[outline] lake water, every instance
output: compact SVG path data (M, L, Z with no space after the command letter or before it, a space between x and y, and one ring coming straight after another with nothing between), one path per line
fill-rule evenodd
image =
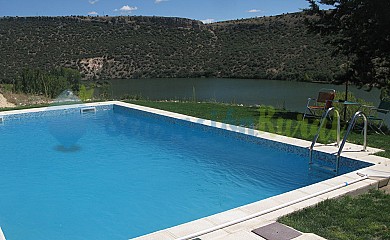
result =
M163 79L120 79L110 80L111 88L110 93L113 97L118 99L127 95L132 96L138 95L144 99L155 100L192 100L195 95L196 101L211 101L251 105L270 105L279 108L284 108L291 111L303 112L306 106L308 97L317 97L318 91L322 88L330 88L339 91L345 91L345 85L338 85L317 83L271 80L249 79L232 79L210 78L169 78ZM375 88L368 92L363 89L359 89L355 86L349 86L349 91L353 93L356 97L361 98L368 102L371 102L374 106L378 106L380 101L379 96L381 91ZM390 125L390 114L383 116L387 125Z
M190 78L184 79L168 78L166 79L120 79L108 81L112 84L112 94L114 98L120 98L126 95L138 95L145 99L156 100L191 100L195 95L196 101L212 101L252 105L258 104L271 105L279 108L284 107L289 110L294 111L304 111L308 97L316 97L320 88L331 88L337 91L344 91L346 85L338 85L314 83L271 80L239 79L199 78ZM349 89L357 97L373 103L376 107L379 103L380 90L374 89L368 92L350 85Z

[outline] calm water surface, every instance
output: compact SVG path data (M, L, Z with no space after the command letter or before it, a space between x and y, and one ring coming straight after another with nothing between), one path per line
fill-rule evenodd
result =
M111 91L114 98L120 98L126 96L140 96L144 99L155 100L191 100L194 96L197 101L211 101L252 105L270 105L279 108L284 108L291 111L303 112L306 106L308 97L317 97L318 91L322 88L330 88L339 91L345 91L345 85L339 85L315 83L272 80L246 79L197 78L177 79L179 78L168 78L166 79L118 79L109 81L112 86ZM349 86L349 90L357 97L371 103L375 106L379 106L379 100L380 90L375 88L368 92L363 89L359 89L354 86ZM390 114L382 116L388 126L390 124Z
M289 110L296 111L304 111L308 97L316 97L319 89L324 88L331 88L341 92L345 89L344 85L321 84L317 83L297 82L270 80L238 79L198 78L179 79L175 78L168 79L121 79L108 81L112 84L112 93L116 99L128 95L139 95L146 99L155 100L187 100L192 99L194 95L197 101L212 101L243 104L258 104L271 105L277 107L284 107ZM350 91L354 93L356 97L361 98L378 105L380 91L374 88L370 93L350 85Z

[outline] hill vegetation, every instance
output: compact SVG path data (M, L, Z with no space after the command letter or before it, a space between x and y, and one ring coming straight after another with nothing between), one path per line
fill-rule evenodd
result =
M130 16L110 17L85 17L81 16L59 17L0 17L0 82L13 83L20 77L25 69L40 69L44 71L59 67L72 68L81 72L82 79L140 78L197 77L249 78L312 81L333 81L341 72L344 58L331 58L332 49L325 45L323 37L307 33L303 22L305 17L302 12L271 17L256 18L205 24L198 21L180 18Z

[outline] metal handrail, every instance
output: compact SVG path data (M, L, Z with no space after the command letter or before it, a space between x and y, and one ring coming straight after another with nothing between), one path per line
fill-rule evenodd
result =
M309 153L310 159L309 164L312 164L312 152L315 145L319 137L321 128L324 124L327 117L331 111L334 111L337 117L337 145L339 148L340 144L340 115L338 111L333 107L332 107L328 109L321 121L320 125L316 134L314 138L310 147L310 151Z
M353 128L356 122L356 119L359 117L363 117L364 123L364 135L363 150L361 151L366 151L367 147L367 119L366 115L361 111L359 111L355 113L351 121L345 134L342 142L340 146L337 154L336 165L336 172L337 176L339 172L339 167L340 157L342 150L346 142L347 138L349 134Z

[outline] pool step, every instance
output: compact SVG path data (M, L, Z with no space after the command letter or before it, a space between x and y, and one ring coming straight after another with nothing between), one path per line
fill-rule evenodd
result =
M313 163L309 165L311 166L309 167L321 170L324 170L328 172L336 173L336 169L326 166L321 165L319 164Z
M84 108L81 108L80 111L81 114L94 113L96 113L96 108L94 107L88 107Z

